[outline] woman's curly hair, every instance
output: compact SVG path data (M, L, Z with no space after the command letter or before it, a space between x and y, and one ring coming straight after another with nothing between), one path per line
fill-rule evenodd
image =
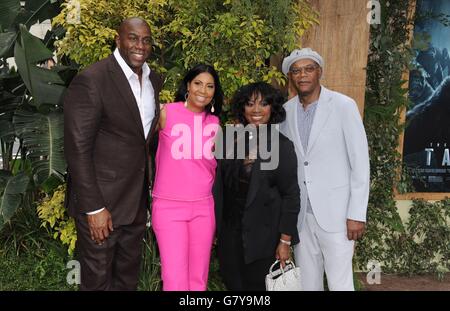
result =
M271 116L268 124L275 124L283 122L286 117L286 112L283 106L285 99L281 92L269 84L264 82L256 82L243 86L236 92L231 101L231 108L233 116L243 125L247 125L248 123L245 117L245 106L253 96L257 96L261 95L261 99L271 106Z

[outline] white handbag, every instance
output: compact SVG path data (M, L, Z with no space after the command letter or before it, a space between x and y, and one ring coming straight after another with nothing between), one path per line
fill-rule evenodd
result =
M279 260L276 260L269 269L269 273L266 275L265 282L267 291L301 291L300 272L300 268L295 266L294 262L287 260L284 269L280 266L277 270L273 271L275 265L279 264Z

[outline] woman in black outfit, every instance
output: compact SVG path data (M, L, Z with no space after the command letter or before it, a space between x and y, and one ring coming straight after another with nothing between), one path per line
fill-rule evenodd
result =
M300 208L300 192L297 179L297 162L294 146L285 136L280 133L275 125L285 119L286 113L283 107L284 99L280 92L267 83L259 82L247 85L238 90L232 100L232 111L241 124L245 126L249 124L255 128L254 134L236 135L227 146L226 132L231 129L227 126L224 136L224 148L227 158L219 159L214 190L215 196L218 255L221 275L228 290L265 290L265 276L275 259L279 259L283 265L290 256L290 246L298 243L297 219ZM245 158L240 159L236 150L239 143L245 143ZM277 156L278 162L273 169L262 169L272 160L276 161ZM263 150L270 150L271 157L261 156ZM267 128L267 136L260 135Z

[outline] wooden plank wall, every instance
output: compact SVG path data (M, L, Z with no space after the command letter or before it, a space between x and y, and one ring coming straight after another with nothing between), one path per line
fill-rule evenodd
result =
M367 17L369 10L367 7L368 0L311 0L311 3L320 14L319 19L320 24L312 28L303 39L301 43L302 47L311 47L322 55L325 63L322 84L327 87L345 94L353 98L358 104L361 114L363 114L365 93L366 75L366 69L369 41L369 34L370 26L367 22Z

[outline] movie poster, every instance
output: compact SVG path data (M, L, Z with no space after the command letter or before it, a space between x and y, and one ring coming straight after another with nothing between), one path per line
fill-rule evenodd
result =
M411 71L409 81L409 94L413 104L406 114L406 125L404 139L403 160L410 171L413 181L413 185L416 192L450 192L450 58L449 54L450 46L450 28L438 20L450 14L450 0L418 0L416 11L421 16L429 16L425 18L421 18L415 23L414 34L415 38L423 41L423 38L428 38L429 44L425 49L415 50L415 64L418 68Z

